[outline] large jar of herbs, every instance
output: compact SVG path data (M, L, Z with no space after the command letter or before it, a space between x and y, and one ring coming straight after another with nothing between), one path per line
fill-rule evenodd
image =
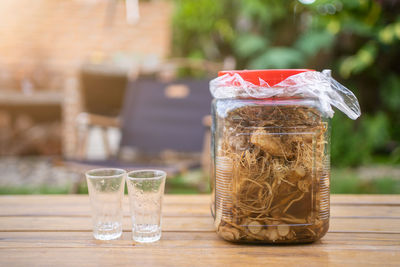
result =
M333 115L332 105L337 107L351 118L356 119L360 114L360 109L356 98L353 93L331 78L329 71L320 72L302 69L289 70L259 70L225 71L220 72L218 77L210 82L210 89L214 99L212 107L213 118L212 133L212 165L213 209L216 231L220 237L233 242L288 243L312 242L321 238L328 231L330 208L329 192L330 188L330 119Z

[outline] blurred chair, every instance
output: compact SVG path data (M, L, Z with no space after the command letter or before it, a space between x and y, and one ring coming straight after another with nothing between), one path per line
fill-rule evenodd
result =
M152 79L139 79L130 84L124 106L122 128L122 136L119 154L121 160L139 163L147 163L175 165L179 172L194 166L201 166L201 156L204 149L204 140L207 130L203 123L203 118L210 114L212 98L208 90L209 84L209 79L180 79L172 81L163 81Z
M206 172L209 168L210 138L210 128L211 120L210 116L212 96L209 91L209 78L198 79L190 78L180 79L173 75L147 74L129 82L125 94L123 108L120 118L121 139L117 154L107 160L95 161L88 160L68 161L67 164L79 171L97 167L114 167L128 169L151 168L165 170L170 177L196 167L202 167ZM71 192L77 192L78 182Z
M161 169L167 172L170 177L186 171L191 168L200 167L206 156L202 156L204 152L209 153L209 143L205 144L205 137L209 141L208 127L203 124L203 120L210 112L212 99L208 89L209 85L209 79L185 79L170 81L164 81L146 78L130 82L126 94L121 120L121 140L117 155L106 160L94 161L85 160L67 161L68 165L78 171L86 170L90 168L101 167L114 167L128 169L150 168L155 169ZM73 187L72 192L77 192L78 183Z
M99 127L102 133L103 143L107 157L112 155L107 135L107 131L108 127L120 127L120 114L122 109L123 101L128 81L127 71L113 66L97 65L85 65L82 68L79 76L83 107L83 113L79 114L76 121L77 125L78 135L77 154L79 158L84 159L87 151L87 141L90 130L94 127Z

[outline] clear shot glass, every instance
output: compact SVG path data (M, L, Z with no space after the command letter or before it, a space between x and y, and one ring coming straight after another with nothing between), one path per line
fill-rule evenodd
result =
M166 174L164 171L156 170L140 170L136 171L128 172L127 179L128 191L130 203L130 211L132 222L132 237L134 241L145 243L157 241L161 238L161 220L162 204L165 186Z
M93 225L93 232L94 238L101 240L112 240L120 237L122 233L122 222L123 214L122 207L124 191L126 171L121 169L106 168L104 169L94 169L86 172L86 176L90 200L91 201Z

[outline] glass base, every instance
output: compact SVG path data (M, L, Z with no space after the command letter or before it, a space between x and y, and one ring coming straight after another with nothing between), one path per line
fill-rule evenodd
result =
M157 234L159 235L146 236L148 237L144 236L133 236L133 240L137 242L144 243L148 243L155 242L159 240L160 240L161 236L161 234Z
M95 228L93 232L93 235L95 239L102 240L112 240L121 237L122 233L122 225L119 223L114 223L116 222L112 223L99 223Z
M154 242L160 240L161 236L161 229L157 224L151 225L153 224L145 224L141 225L136 225L136 231L134 228L132 231L132 237L134 241L142 243L147 243Z
M97 234L93 234L94 238L100 240L111 240L120 238L122 234L122 232L118 232L120 233L113 233Z

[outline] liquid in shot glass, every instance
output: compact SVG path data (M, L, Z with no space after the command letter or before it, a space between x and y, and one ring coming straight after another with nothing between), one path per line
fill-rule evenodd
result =
M101 240L110 240L119 238L122 234L122 204L124 193L126 171L121 169L105 168L107 169L96 169L86 172L86 176L90 200L92 209L93 231L94 238Z
M161 238L161 221L162 204L165 185L166 173L158 170L141 170L137 171L128 172L127 178L127 182L130 205L130 210L132 221L132 237L134 241L145 243L157 241Z

